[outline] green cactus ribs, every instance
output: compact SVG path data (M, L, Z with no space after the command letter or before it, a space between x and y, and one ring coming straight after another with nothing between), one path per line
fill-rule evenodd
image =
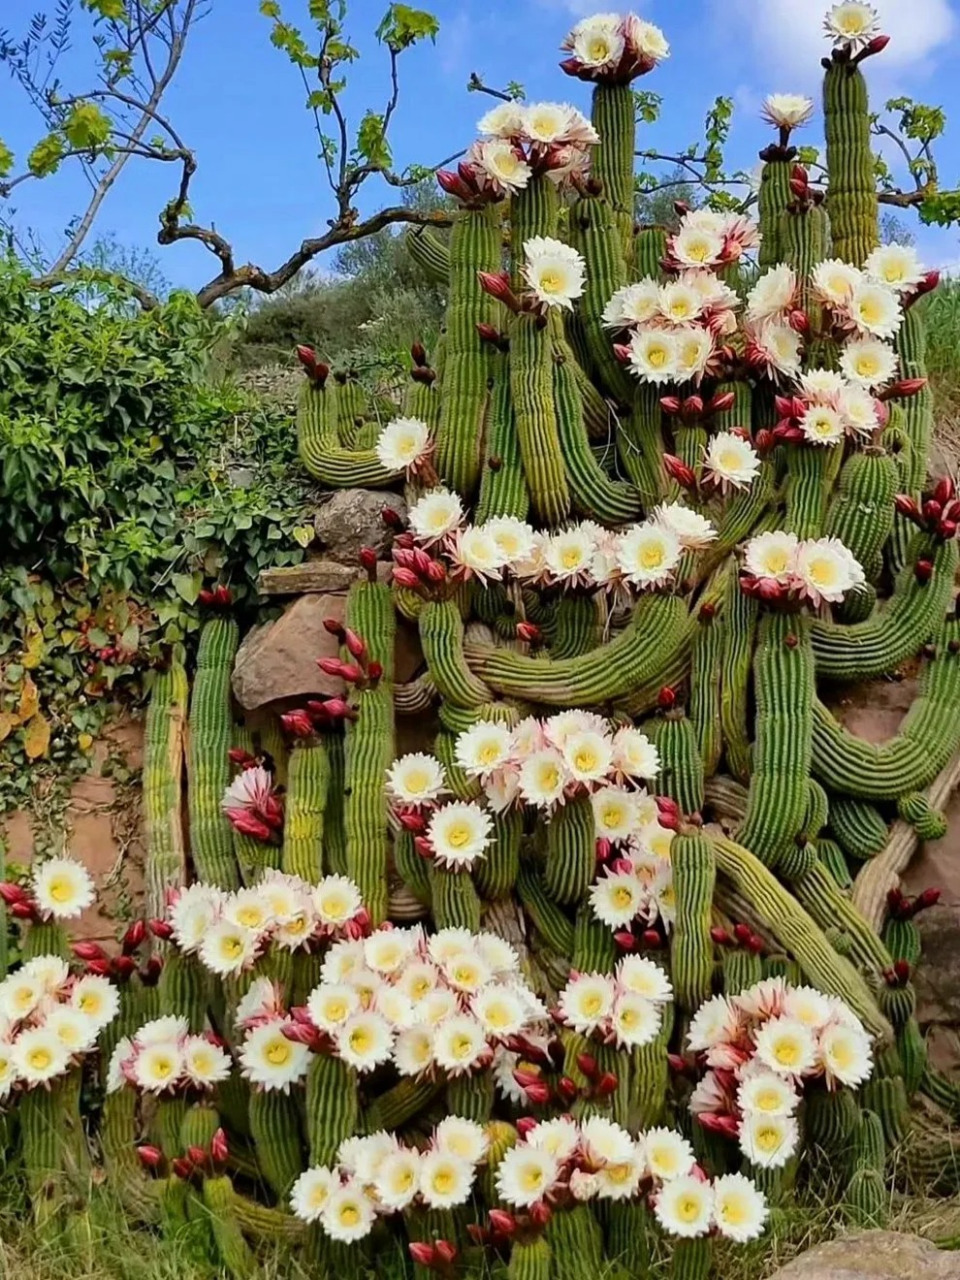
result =
M238 624L231 618L215 617L204 625L197 657L197 668L190 705L188 769L188 791L191 853L199 875L204 881L231 890L239 886L239 875L230 828L221 814L221 800L229 782L229 751L231 746L232 722L230 680L239 640Z
M364 487L388 487L399 478L397 473L386 470L381 463L374 448L348 449L341 444L338 426L337 396L340 389L329 381L328 371L312 357L299 396L297 410L297 436L300 459L308 473L325 485L335 488Z
M146 872L148 909L154 917L163 913L167 890L183 883L186 871L186 861L181 814L184 743L189 688L187 675L182 663L171 663L170 667L156 676L146 719L143 775L144 819L147 854Z
M827 165L830 177L827 204L835 255L859 268L879 242L876 181L871 143L868 92L862 72L849 62L834 60L827 70L824 85L824 110L827 150Z

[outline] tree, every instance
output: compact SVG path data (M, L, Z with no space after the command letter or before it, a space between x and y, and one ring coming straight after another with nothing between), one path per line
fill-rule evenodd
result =
M22 184L51 177L66 163L80 165L91 187L87 205L69 223L61 251L38 273L39 284L52 285L79 271L94 279L102 268L82 262L82 249L113 186L132 159L168 165L176 175L173 195L160 212L159 245L195 240L217 260L217 270L196 294L206 307L244 287L266 294L276 292L322 254L396 224L445 224L447 213L401 199L362 219L356 205L359 189L375 178L401 195L432 171L419 166L396 171L388 135L400 94L399 63L403 52L438 33L438 22L430 13L392 2L374 34L389 58L384 106L367 110L357 124L348 120L342 104L348 69L359 53L345 38L346 0L306 0L310 25L302 29L286 21L278 0L261 0L260 10L270 23L272 44L285 54L303 81L307 107L314 117L333 208L326 233L304 239L274 269L239 260L232 243L214 224L195 221L189 192L199 161L184 132L164 111L163 104L196 25L212 13L215 0L55 0L51 11L36 13L21 36L0 29L0 62L5 63L41 121L42 133L25 158L19 160L0 139L0 208ZM59 77L67 50L85 33L89 21L94 64L84 85L68 88ZM157 300L148 288L137 290L143 306L155 305Z

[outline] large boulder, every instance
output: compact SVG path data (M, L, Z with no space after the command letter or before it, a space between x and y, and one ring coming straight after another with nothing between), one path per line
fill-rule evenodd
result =
M391 508L404 520L406 516L406 506L401 495L385 491L346 489L331 494L319 509L314 522L317 539L328 559L355 566L360 550L364 547L373 547L381 557L387 552L392 544L393 531L384 524L381 513L385 505Z
M243 640L235 661L232 682L234 694L242 708L250 712L268 703L309 696L338 696L344 693L344 682L326 674L317 667L317 658L340 656L338 641L324 628L324 619L331 617L343 623L346 604L346 594L310 594L297 598L276 621L253 628Z
M818 1246L794 1259L785 1267L777 1271L771 1280L960 1280L960 1254L940 1251L929 1241L920 1237L883 1231L872 1231L852 1234Z

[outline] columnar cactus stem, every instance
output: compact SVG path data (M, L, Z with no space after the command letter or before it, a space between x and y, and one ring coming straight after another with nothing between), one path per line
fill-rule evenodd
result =
M330 777L330 769L325 745L320 742L298 744L291 754L284 819L282 858L282 869L288 874L298 876L310 883L316 883L324 874L323 842L324 838L324 821Z
M229 750L231 744L232 722L230 680L239 638L237 623L231 618L216 617L204 625L197 657L197 668L190 706L188 768L188 790L191 854L200 878L227 890L239 887L239 877L230 828L221 811L221 800L230 780Z
M493 365L494 388L491 394L488 427L485 440L486 452L475 516L478 524L501 515L525 520L529 510L530 499L526 484L516 429L508 365L505 357L500 355Z
M827 148L827 165L830 176L827 204L835 255L860 268L878 243L878 207L875 172L871 147L869 105L866 84L861 71L849 62L834 61L826 72L824 87L824 110Z
M638 491L645 507L651 507L666 493L667 483L662 461L665 450L662 429L662 413L659 388L642 383L634 393L632 410L621 422L617 437L618 453L624 470Z
M518 440L533 513L545 525L559 525L569 513L571 500L560 444L557 409L554 399L552 349L547 321L523 312L512 320L510 331L511 361L511 388Z
M450 274L449 301L446 313L446 347L439 426L437 432L437 469L442 479L465 498L471 497L479 483L483 444L484 424L488 409L493 356L490 346L482 342L477 332L477 324L491 325L496 319L496 305L479 283L478 272L496 273L501 267L501 246L498 210L488 206L477 210L463 210L454 223L449 246Z
M508 1270L508 1280L550 1280L551 1272L552 1251L546 1239L541 1237L529 1242L518 1241L512 1246Z
M325 375L321 378L307 377L302 384L297 407L297 434L300 459L308 473L325 485L335 488L388 486L398 478L397 473L387 471L380 462L374 449L355 450L344 448L340 443L336 400L339 389Z
M837 486L823 529L824 535L837 538L851 551L863 568L868 579L874 583L879 577L883 563L882 553L892 531L894 522L894 498L898 490L899 480L896 464L891 456L876 448L868 448L861 452L851 454L841 469Z
M544 883L547 890L556 901L568 905L579 902L584 896L593 880L596 866L594 817L589 796L584 796L569 801L558 809L546 826L547 854L544 869Z
M694 638L690 677L691 689L690 718L696 734L704 777L712 776L717 770L723 751L723 675L727 622L725 618L718 619L710 612L701 617Z
M184 881L186 870L182 815L182 779L185 739L185 728L189 690L186 672L182 664L174 662L156 677L147 713L144 746L143 786L144 826L147 851L145 870L148 912L155 916L164 913L167 889L179 887Z
M256 1149L257 1159L264 1176L280 1203L286 1204L293 1184L305 1166L300 1138L301 1130L300 1112L296 1100L292 1095L276 1090L252 1092L249 1115L251 1133Z
M812 539L820 536L825 515L828 477L828 471L833 461L831 457L834 449L815 446L797 445L789 450L787 466L785 528L802 539Z
M386 918L387 904L388 817L383 780L394 753L393 683L395 619L389 587L379 583L357 583L349 592L346 624L365 641L370 661L381 664L381 678L356 691L351 699L357 718L346 722L346 800L345 815L347 872L358 886L374 925Z
M358 1113L358 1085L356 1072L338 1058L323 1053L312 1056L306 1079L306 1133L311 1165L333 1166L340 1143L357 1131Z
M670 1274L672 1280L708 1280L712 1262L713 1251L711 1242L706 1236L690 1239L679 1239L674 1242Z
M790 184L794 161L774 158L766 161L763 166L758 201L759 224L762 237L759 255L759 266L763 270L776 265L784 260L785 254L782 238L782 216L793 199Z
M622 220L609 200L598 197L584 197L576 202L570 213L572 229L586 265L586 281L578 312L584 342L590 361L607 393L628 404L635 388L624 366L615 357L609 331L603 324L603 311L612 296L627 280Z
M433 917L439 928L458 928L478 932L480 925L481 907L478 895L469 871L443 868L431 862L429 869L429 879Z
M714 852L711 841L702 835L681 835L671 843L671 859L676 907L676 918L671 943L671 976L678 1003L685 1013L692 1015L711 994L714 969L714 950L710 932L716 872Z
M625 266L629 267L633 238L634 200L634 155L636 139L636 107L633 91L629 85L598 83L594 90L592 106L592 122L601 140L592 155L591 176L600 184L602 195L613 210L621 239Z

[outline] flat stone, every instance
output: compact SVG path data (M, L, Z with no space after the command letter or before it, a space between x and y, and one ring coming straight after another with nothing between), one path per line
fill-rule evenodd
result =
M314 696L338 696L343 694L345 685L339 678L327 675L317 667L317 658L340 656L337 640L323 625L326 618L332 617L343 623L347 599L345 594L304 594L291 604L279 619L251 630L242 642L235 662L232 683L234 694L241 706L248 711L281 700Z
M384 524L381 514L384 505L394 509L403 521L406 517L406 504L400 494L388 491L345 489L331 494L318 511L314 522L317 539L329 559L351 565L355 564L362 547L373 547L380 557L389 552L393 537L392 530Z
M873 744L884 743L899 732L903 718L918 696L919 686L916 677L908 676L901 680L873 680L844 688L837 699L827 696L824 700L844 726L854 735Z
M307 561L299 565L267 569L259 574L258 587L262 595L287 595L318 594L345 591L360 577L361 571L359 563L353 567L326 559Z
M915 1236L883 1231L872 1231L852 1234L820 1245L794 1259L785 1267L777 1271L771 1280L960 1280L960 1253L940 1251L928 1240Z

